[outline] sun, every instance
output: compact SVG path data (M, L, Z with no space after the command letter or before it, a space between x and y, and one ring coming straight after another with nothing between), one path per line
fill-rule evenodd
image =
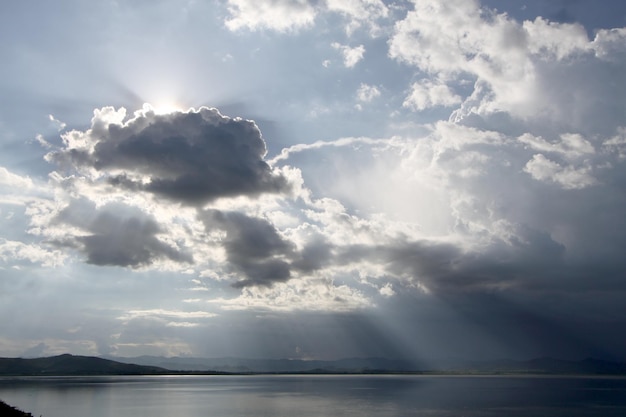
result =
M173 100L158 100L153 102L144 104L144 106L148 106L155 114L160 115L173 113L177 112L181 112L185 111L181 104Z

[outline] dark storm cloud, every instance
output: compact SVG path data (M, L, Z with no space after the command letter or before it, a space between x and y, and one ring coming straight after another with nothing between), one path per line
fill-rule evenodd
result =
M149 219L142 219L133 217L125 219L116 218L113 214L103 213L96 218L92 228L93 235L76 238L82 244L87 256L87 262L96 265L110 265L135 267L151 264L154 259L163 257L179 262L190 261L190 257L185 256L166 244L157 239L155 235L160 232L157 223Z
M111 184L133 190L143 190L188 204L199 204L222 197L247 195L254 196L264 193L279 193L288 190L288 182L283 176L273 173L270 167L263 159L266 152L265 143L257 126L251 121L223 116L215 109L201 108L197 110L158 115L151 111L137 112L134 118L124 123L118 122L111 123L107 118L112 109L104 109L94 116L91 130L84 133L72 131L88 141L89 146L73 146L66 140L66 148L50 154L47 158L63 165L85 168L94 168L108 179Z
M329 263L333 256L333 246L323 238L320 235L314 238L302 249L293 263L294 268L305 273L321 269Z
M479 293L512 289L542 292L556 290L566 285L569 290L583 290L589 283L585 271L597 270L597 264L580 266L565 259L566 248L551 238L549 234L524 226L519 226L514 235L507 240L492 238L487 242L472 249L463 248L460 244L400 238L376 245L360 244L340 246L331 244L321 236L312 236L301 249L279 233L273 224L264 219L249 216L239 212L224 212L216 210L201 211L200 217L208 230L222 230L226 234L221 244L234 271L242 274L244 278L232 284L238 288L252 286L271 286L275 283L287 281L296 275L305 276L332 265L358 268L358 264L369 263L380 265L390 276L404 277L420 283L436 294L459 293ZM608 275L600 279L609 286L612 278Z
M227 254L227 258L231 265L239 272L243 273L246 278L235 283L234 287L241 287L259 285L270 285L276 282L283 282L289 279L291 275L289 264L286 259L292 255L294 248L292 244L281 237L272 224L263 219L251 217L238 212L223 212L216 210L206 210L201 215L207 229L219 228L226 232L226 236L222 243Z
M217 210L206 210L199 214L207 229L220 229L226 232L226 236L221 243L227 254L227 259L237 272L242 273L246 278L232 284L238 288L253 286L270 286L277 282L284 282L292 278L292 271L305 272L311 272L320 268L330 259L330 250L323 240L314 240L299 251L294 244L279 234L274 225L262 218L251 217L239 212L224 212Z
M177 262L192 263L191 256L159 240L157 235L164 232L154 219L138 211L116 205L110 205L97 209L90 207L81 207L77 204L69 207L62 211L57 218L58 222L80 228L84 233L74 236L70 234L61 242L55 242L59 245L74 247L83 252L89 264L130 267L134 268L149 265L158 259L167 259Z
M420 282L432 291L438 293L465 291L479 292L510 287L551 286L550 282L541 282L545 278L554 275L554 269L563 268L564 247L551 239L549 235L523 227L518 236L508 241L494 239L480 249L466 250L457 244L428 241L412 241L400 239L379 245L355 245L339 248L336 260L339 264L359 263L365 261L383 265L386 271L397 276L404 276Z

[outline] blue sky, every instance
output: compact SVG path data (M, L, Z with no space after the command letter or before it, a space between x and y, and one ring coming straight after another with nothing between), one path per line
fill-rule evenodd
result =
M353 356L410 357L424 362L444 358L526 358L548 355L575 360L590 356L626 360L626 343L616 330L626 325L625 295L626 123L626 5L617 1L447 1L315 0L113 1L11 2L0 5L0 94L0 314L0 356L35 356L68 352L79 354L281 357L330 359Z

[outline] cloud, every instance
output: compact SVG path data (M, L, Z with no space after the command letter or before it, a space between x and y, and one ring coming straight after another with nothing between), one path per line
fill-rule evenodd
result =
M239 272L243 274L246 278L235 283L238 288L250 285L270 285L274 283L288 280L291 274L289 264L285 259L292 250L292 246L279 235L273 225L263 219L253 218L237 212L224 213L216 210L202 212L202 218L209 229L216 227L226 230L226 238L221 242L227 254L227 259Z
M54 242L57 246L75 248L85 254L87 263L103 266L118 266L135 268L148 266L160 259L168 259L177 263L193 263L191 255L165 242L158 237L165 233L155 219L135 208L118 204L109 204L98 208L88 201L75 201L60 211L53 222L62 223L61 230L64 234L58 237Z
M314 2L309 0L228 0L228 10L231 16L225 23L227 28L234 31L242 28L246 28L251 30L268 29L279 31L288 31L310 26L313 22L318 12Z
M268 162L275 164L282 160L288 159L292 154L312 150L319 149L325 147L341 147L351 145L357 145L361 143L372 144L376 143L383 144L387 144L391 141L387 139L376 139L364 137L355 138L353 137L349 137L345 138L341 138L333 141L319 141L309 144L297 144L281 150L281 153Z
M363 59L365 52L365 48L362 44L355 47L351 47L347 45L343 45L336 42L333 42L331 45L334 49L339 50L343 56L344 61L344 65L346 68L350 68L354 67L357 63Z
M380 0L327 0L325 4L328 11L339 13L350 19L346 28L348 33L352 33L356 29L364 24L368 24L372 33L376 34L380 30L375 22L379 19L387 17L389 13L388 7Z
M28 177L24 177L13 173L4 167L0 167L0 186L5 187L19 189L28 189L33 187L33 181Z
M73 37L77 22L87 22L78 7L63 12L64 23L30 35L27 57L8 47L5 116L0 122L6 168L0 168L0 272L1 314L8 317L0 343L5 352L72 353L235 355L243 352L261 356L292 355L297 345L303 356L372 356L379 346L405 346L409 355L585 355L603 350L622 355L625 345L613 329L624 328L626 136L626 30L556 23L517 9L492 0L406 0L226 0L156 8L148 14L128 2L120 11L104 7L91 36ZM190 103L223 103L225 112L207 108L173 112L172 105L126 112L118 108L97 109L91 122L83 117L85 102L140 104L146 95ZM55 60L54 31L61 27L73 44L74 60ZM35 62L51 62L45 71L60 82L47 86ZM15 9L35 26L45 15ZM86 44L104 34L109 41L105 48ZM258 124L223 114L258 116ZM575 13L594 15L590 2ZM48 152L49 165L38 156Z
M62 265L66 259L66 255L62 251L56 250L51 250L39 244L28 244L20 241L16 241L0 238L0 259L3 263L17 267L24 262L39 264L45 267L56 267Z
M308 311L341 312L348 312L371 307L372 303L362 292L347 285L335 285L329 277L325 279L295 279L285 283L278 283L271 287L256 287L244 288L238 297L230 299L212 299L209 303L219 305L224 311L235 311L240 310L285 312Z
M562 166L558 163L547 158L542 154L537 154L524 166L524 171L528 173L536 180L556 183L567 189L581 189L596 184L597 180L591 174L592 169L588 165L578 168L571 166Z
M67 124L57 119L51 114L47 116L48 117L51 123L57 130L57 131L61 131L66 128Z
M604 141L603 146L608 152L616 154L620 160L626 159L626 127L619 127L617 131L616 135Z
M536 137L529 134L525 134L519 137L520 142L524 143L530 146L533 150L560 154L569 159L573 159L594 154L595 152L594 146L581 135L577 134L561 134L559 140L556 142L550 142L541 137Z
M395 295L396 294L394 290L393 289L393 285L392 287L391 283L387 283L379 289L379 292L382 296L387 297L391 297Z
M421 136L384 141L365 138L292 146L279 157L281 161L291 160L296 152L307 152L307 158L317 161L315 177L329 198L316 200L307 212L307 221L317 226L332 250L321 272L332 270L337 278L355 274L379 290L390 283L397 295L422 287L431 294L498 292L536 297L556 290L571 295L590 287L622 289L616 278L626 265L616 250L625 241L621 229L625 222L620 217L625 196L618 190L626 172L619 148L625 142L621 131L610 137L563 133L547 138L529 133L511 134L509 125L501 131L448 122L438 122L430 127L430 133ZM592 283L587 279L599 268L605 272ZM600 217L589 213L604 213Z
M501 110L509 112L516 117L527 117L553 113L553 117L567 118L544 103L553 102L559 93L551 88L546 78L556 77L557 69L567 72L571 67L571 60L594 60L592 52L594 46L587 37L587 33L581 25L552 23L540 18L520 23L503 14L498 14L486 8L481 8L477 1L463 1L459 0L443 3L432 0L414 2L414 9L407 14L406 18L396 23L394 33L390 41L389 55L393 58L414 65L422 71L447 83L454 80L472 79L484 87L481 94L475 89L475 105L471 111L486 113Z
M219 243L226 253L226 258L237 274L240 278L233 283L235 287L240 288L252 286L272 286L277 283L287 281L293 277L294 273L307 275L323 267L331 257L330 251L326 243L319 234L312 233L300 238L299 246L294 241L295 235L290 239L284 236L277 230L276 226L265 219L257 217L252 217L236 211L224 212L212 209L204 211L199 215L208 231L221 230L225 232L225 236L221 239Z
M244 28L254 31L259 30L272 30L280 32L294 31L312 27L317 16L322 13L336 13L348 20L346 27L347 32L351 33L364 24L369 25L371 34L377 34L380 30L376 23L380 19L387 17L389 10L382 0L328 0L324 1L308 0L227 0L227 7L230 17L225 20L225 24L228 29L235 31Z
M181 319L187 320L192 319L202 319L216 317L216 314L203 311L194 311L190 312L186 311L169 310L159 309L149 309L147 310L129 310L119 317L120 320L126 321L138 318L152 318Z
M411 92L403 103L403 106L419 111L421 111L436 106L441 106L448 107L462 103L461 97L454 93L451 88L444 83L431 81L427 79L411 84Z
M116 110L110 107L94 111L91 128L83 132L75 130L62 135L64 147L47 155L46 159L53 162L70 171L76 170L94 180L105 181L114 186L132 191L143 191L186 204L197 205L222 197L255 196L264 193L280 193L289 190L288 182L281 174L273 172L271 168L263 159L267 150L258 127L251 121L223 116L215 109L204 108L158 115L147 105L143 110L136 112L133 117L125 121L126 115L125 109Z
M381 95L381 93L378 87L370 85L363 83L362 82L357 91L357 97L359 101L364 102L370 102Z

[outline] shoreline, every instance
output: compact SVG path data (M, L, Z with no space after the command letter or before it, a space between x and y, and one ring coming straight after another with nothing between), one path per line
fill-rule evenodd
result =
M30 413L25 412L4 402L4 401L0 400L0 414L4 417L32 417L34 416Z
M626 378L626 374L622 373L566 373L534 372L482 372L428 371L386 371L364 372L344 372L340 371L328 372L312 372L308 371L298 372L225 372L199 371L195 372L183 371L173 371L161 373L57 373L21 374L0 374L0 380L26 378L24 379L51 378L70 378L119 377L160 377L175 376L179 377L190 376L312 376L411 376L488 377L554 377L561 378L565 377L578 378Z

